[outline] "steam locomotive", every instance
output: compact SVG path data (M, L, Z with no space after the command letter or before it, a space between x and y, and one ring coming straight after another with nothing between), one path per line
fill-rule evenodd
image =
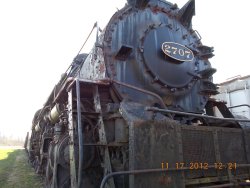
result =
M44 175L46 187L60 188L64 187L109 188L134 188L224 187L248 185L250 161L250 133L248 124L249 120L236 119L226 106L224 102L215 100L211 97L217 94L217 87L212 81L212 76L216 71L211 65L209 60L213 55L213 48L203 45L199 33L192 28L192 18L195 14L195 0L188 1L180 10L177 5L161 0L127 0L125 7L115 13L102 32L96 23L97 37L94 46L89 54L77 54L69 68L54 88L44 106L35 113L32 125L32 132L26 146L30 162L34 167L36 172ZM215 110L219 111L222 117L215 117Z

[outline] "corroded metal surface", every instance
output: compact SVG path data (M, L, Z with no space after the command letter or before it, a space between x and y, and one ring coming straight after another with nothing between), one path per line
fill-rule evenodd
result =
M192 18L195 13L195 0L190 0L180 9L174 4L160 0L129 0L124 8L116 12L105 29L101 31L96 22L93 29L97 27L96 40L92 50L89 54L78 54L51 93L44 106L35 113L32 125L32 134L27 146L30 160L37 173L46 175L46 187L50 188L65 187L79 187L96 188L100 186L107 188L176 188L201 186L236 186L249 177L250 149L249 143L250 133L247 125L243 126L238 121L248 122L249 120L236 119L224 103L213 100L208 100L210 96L217 93L217 87L212 82L212 75L217 71L211 67L209 60L213 55L213 48L203 45L199 33L192 28ZM216 106L224 117L220 118L214 116Z
M184 126L172 120L164 120L160 121L135 121L130 123L130 170L143 169L152 169L163 166L163 168L189 168L182 177L182 172L176 173L163 173L162 176L168 179L164 184L161 180L161 175L158 174L152 175L141 175L131 176L130 181L130 187L184 187L185 183L188 184L190 180L208 178L204 183L213 182L214 180L209 178L220 176L224 176L231 177L233 180L238 179L234 176L245 176L249 173L246 167L239 168L240 164L247 164L248 162L246 158L248 155L245 150L243 140L244 139L242 130L236 129L221 128L209 127L211 128L202 127ZM180 146L179 136L178 136L180 130L181 144ZM208 169L207 167L212 165L214 168Z
M70 164L70 171L71 187L77 187L76 171L76 167L75 150L75 135L73 115L73 94L71 89L68 93L68 107L69 115L68 113L69 131L69 148Z
M103 120L101 105L99 92L98 87L98 85L94 86L93 87L93 92L95 111L99 113L100 113L98 117L97 124L99 128L99 141L104 144L107 144L107 138L106 134L107 134ZM112 173L112 168L111 164L110 155L108 147L105 147L104 150L104 157L103 155L104 161L104 167L103 174L105 175L111 173ZM108 184L107 188L115 188L114 180L111 178L108 183Z
M180 162L182 157L179 153L179 147L178 143L177 130L174 126L179 126L178 123L174 122L169 123L165 122L147 121L149 122L134 122L130 124L130 154L130 170L143 169L152 169L161 167L163 163L168 163L170 168L175 167L175 164ZM167 187L184 187L184 183L181 178L181 174L176 172L171 173L153 174L144 175L130 176L130 187L143 187L147 188L152 187L156 187L160 188Z

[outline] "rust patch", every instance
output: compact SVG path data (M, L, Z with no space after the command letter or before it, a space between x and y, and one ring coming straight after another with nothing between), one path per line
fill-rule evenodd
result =
M103 63L101 63L99 67L99 69L100 73L106 72L105 71L105 64Z
M158 178L158 182L162 185L168 185L172 183L172 177L166 175L162 175L162 176Z

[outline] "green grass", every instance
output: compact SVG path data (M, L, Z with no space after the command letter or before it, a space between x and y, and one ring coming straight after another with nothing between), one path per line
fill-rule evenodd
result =
M0 147L0 187L3 188L34 188L32 187L38 188L42 188L43 186L41 182L42 182L40 177L34 173L34 171L28 163L27 161L27 157L25 151L22 149L1 149Z
M13 149L8 149L10 148L6 149L0 149L0 160L6 159L10 153L11 153L15 150Z

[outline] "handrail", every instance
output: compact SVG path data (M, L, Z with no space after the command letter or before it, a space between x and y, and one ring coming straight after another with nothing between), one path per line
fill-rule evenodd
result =
M150 95L158 99L160 103L160 105L164 108L166 108L166 106L162 98L157 94L153 92L137 87L133 85L128 84L126 83L111 79L102 79L102 81L107 81L111 83L115 83L122 86L132 89L136 90L143 93Z
M137 174L141 174L150 173L161 172L176 171L193 170L188 167L185 167L181 168L169 168L164 169L160 168L156 169L147 169L137 170L121 171L117 172L113 172L105 176L104 177L102 180L100 187L100 188L104 188L104 187L106 183L111 177L116 176L122 175ZM237 168L248 167L250 167L250 164L237 164ZM206 167L209 168L215 168L215 166L214 165L210 165Z
M241 104L243 105L237 105L228 107L230 110L230 108L234 108L246 106L246 107L250 108L250 105L246 104Z
M206 115L198 114L193 113L185 112L178 111L165 109L161 109L154 107L147 107L146 110L150 111L154 111L166 113L173 113L183 115L198 117L203 118L209 119L220 120L227 121L244 122L250 122L250 119L244 119L228 118L222 118L211 116Z

